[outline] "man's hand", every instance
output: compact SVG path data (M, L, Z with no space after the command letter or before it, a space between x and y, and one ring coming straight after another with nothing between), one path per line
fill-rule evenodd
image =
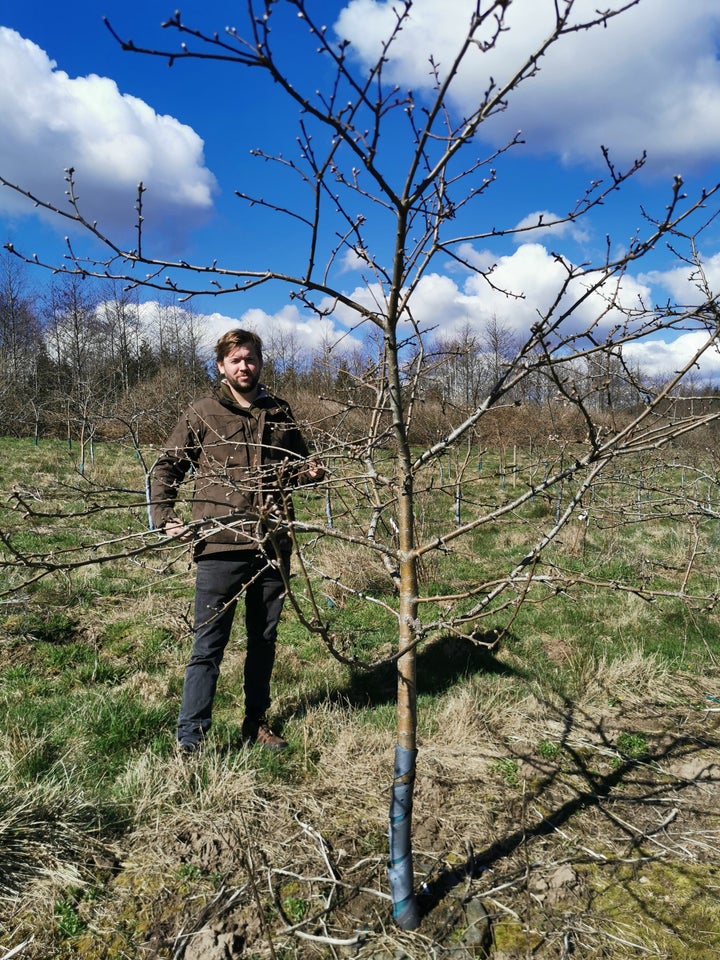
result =
M322 480L326 474L326 470L323 464L315 460L308 460L307 463L306 469L308 477L313 481L318 482Z
M188 526L183 521L178 518L173 518L165 522L164 531L165 535L171 539L178 539L182 541L186 541L192 539L192 533Z

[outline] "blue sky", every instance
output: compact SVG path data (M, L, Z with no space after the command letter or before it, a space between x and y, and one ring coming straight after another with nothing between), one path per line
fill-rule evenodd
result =
M0 0L0 175L62 205L65 167L74 166L83 208L109 233L129 241L137 181L145 182L148 239L160 255L201 263L218 262L259 270L294 265L305 250L304 231L290 221L244 205L235 195L236 189L290 205L298 200L294 178L250 154L254 148L290 156L296 148L297 112L261 72L225 63L167 62L122 51L102 21L106 15L119 35L145 47L177 48L178 36L158 26L174 9L158 0L76 0L70 5ZM646 150L647 166L620 194L573 228L523 244L506 240L475 244L469 255L480 263L496 263L504 285L525 294L522 308L457 270L450 261L438 261L418 291L417 314L441 319L448 333L466 324L479 328L492 314L520 334L558 281L550 250L558 250L577 263L603 256L608 232L619 250L642 224L641 207L660 216L675 173L683 174L689 194L720 179L720 5L714 0L644 0L603 29L567 37L543 60L541 73L518 91L508 110L488 124L476 148L480 157L521 129L525 144L497 160L498 184L473 209L473 229L512 226L543 212L565 213L594 177L604 176L599 145L606 145L620 166ZM196 299L193 309L206 316L210 339L238 322L295 333L310 349L344 326L340 313L322 324L302 312L281 285L240 296ZM393 82L422 91L428 82L427 54L448 59L474 0L416 0L413 16L387 69ZM502 41L462 76L454 104L460 112L475 103L489 76L502 80L544 34L554 0L514 0ZM310 0L309 9L332 30L350 38L357 64L371 59L387 29L392 5L378 0L353 0L346 4ZM62 256L67 225L43 217L33 206L0 188L0 240L54 262ZM660 247L650 261L640 264L627 281L650 300L687 299L687 276ZM320 61L307 54L292 21L280 23L273 34L277 50L299 83L320 84L327 78ZM206 0L183 9L186 22L214 32L234 23L242 31L246 4ZM694 345L689 335L669 343L650 342L637 349L650 370L676 365ZM720 225L704 233L701 250L710 280L720 287ZM335 281L350 293L359 289L362 282L350 259ZM403 133L399 128L388 132L389 152L402 156ZM593 0L575 0L578 15L594 8ZM703 373L716 377L720 363L710 358ZM30 282L42 287L47 276L34 270ZM377 224L373 233L381 247L384 224Z

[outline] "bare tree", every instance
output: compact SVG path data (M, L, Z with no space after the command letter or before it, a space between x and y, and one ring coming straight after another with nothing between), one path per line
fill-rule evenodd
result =
M28 288L25 273L17 260L6 255L0 261L0 371L2 375L2 387L0 391L0 420L4 432L13 433L30 421L26 411L28 405L36 412L41 402L43 368L47 365L47 360L39 317L35 301ZM32 421L37 422L37 418L33 416Z
M106 363L111 367L111 380L116 391L127 394L132 386L139 380L143 342L143 333L139 313L139 306L136 292L131 294L125 291L117 284L113 284L112 296L102 301L98 306L98 324L104 335Z
M207 364L209 357L208 347L204 339L203 321L195 313L189 304L181 306L173 300L169 302L155 304L152 334L158 359L161 365L173 367L183 371L190 384L197 386L205 383L207 379Z
M360 372L343 367L342 391L327 400L328 419L315 428L331 470L328 523L292 524L291 535L302 537L302 589L293 586L291 601L307 627L323 636L336 657L357 663L356 652L322 601L324 591L364 599L395 625L397 676L397 739L390 814L390 882L396 924L412 929L418 922L410 838L417 743L416 650L425 638L449 633L477 640L510 629L520 604L537 591L571 590L579 578L545 561L555 540L589 498L602 473L621 459L658 449L717 416L714 412L671 420L664 416L666 405L695 364L716 342L719 309L697 253L697 238L715 215L718 185L688 200L677 177L658 216L645 211L640 229L616 257L611 243L601 263L579 265L556 253L563 276L551 303L537 305L537 320L510 352L500 329L489 332L495 363L484 393L445 411L441 433L419 450L412 445L413 428L438 358L429 347L433 333L417 321L422 280L440 255L497 287L494 269L476 266L466 252L470 245L573 223L607 202L643 164L643 157L621 171L603 148L604 172L563 215L518 228L483 222L482 198L499 177L495 165L520 142L519 136L487 155L479 154L478 133L538 71L540 62L572 34L600 28L641 1L627 0L583 17L575 0L558 0L548 37L520 63L488 83L467 115L457 113L452 95L467 62L503 45L509 0L469 5L466 29L451 62L429 64L435 83L430 94L407 92L386 81L387 63L414 10L410 0L397 0L393 26L369 69L358 67L348 42L335 42L304 0L249 2L245 26L215 34L193 29L177 13L164 25L181 38L177 48L156 51L120 39L125 50L166 58L168 62L220 60L264 73L298 108L297 152L258 156L298 182L293 208L247 191L239 194L255 211L305 231L305 260L299 267L290 253L256 272L240 265L171 263L147 250L142 233L143 186L138 190L137 246L127 250L105 235L77 200L75 171L67 170L69 207L56 208L3 179L5 185L84 230L107 251L104 259L82 257L69 247L62 262L46 265L76 277L111 277L133 289L163 290L188 299L199 293L251 292L262 284L284 284L299 303L323 318L340 309L372 333L378 353ZM479 468L474 461L481 431L525 397L541 394L567 430L560 444L553 438L519 485L507 484L503 499L489 503L479 496L463 508L462 494ZM491 523L520 511L535 497L552 497L553 510L528 529L528 540L508 568L438 596L429 591L425 570L434 558L452 557L459 544ZM664 241L693 270L696 281L692 304L627 302L623 283L631 267ZM705 339L689 362L649 388L623 356L629 345L650 335L685 329L702 330ZM426 503L443 463L439 487L459 504L447 523L425 520ZM619 384L643 402L608 425L607 407ZM353 296L342 287L342 264L350 256L363 267L364 295ZM391 591L381 597L354 579L363 565L387 581ZM272 40L281 30L298 35L286 62ZM363 416L350 432L338 428L359 411ZM321 55L320 80L312 69L317 50ZM483 623L503 623L499 631L482 631ZM393 124L393 147L386 145L389 124ZM521 297L524 291L504 290L508 297ZM332 543L331 562L322 556Z
M84 464L86 445L91 451L100 405L108 385L105 358L105 339L96 315L98 296L95 286L76 276L63 276L54 282L45 301L45 324L46 340L54 371L55 389L55 403L59 411L64 410L66 434L69 446L76 439L80 440L81 464Z

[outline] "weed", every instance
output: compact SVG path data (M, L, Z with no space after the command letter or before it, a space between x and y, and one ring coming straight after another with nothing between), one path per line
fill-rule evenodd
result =
M519 772L519 767L518 763L514 758L499 758L491 764L491 769L502 777L509 786L513 787L517 787L520 781Z
M644 735L636 733L627 733L623 732L617 737L616 744L616 748L620 754L631 759L638 759L648 754L648 744Z
M65 898L60 900L56 901L54 912L57 931L64 939L71 939L79 936L86 929L86 925L79 915L77 909L75 900L70 898Z
M181 879L190 880L199 880L202 875L202 870L196 864L190 863L184 863L177 869L177 874Z
M288 896L282 901L283 911L288 920L293 924L299 923L304 919L307 914L309 906L308 902L303 898L295 896Z
M559 744L553 741L547 740L541 740L538 744L536 749L539 755L546 760L556 760L561 753L561 749Z
M387 833L382 830L365 828L361 833L359 839L359 850L364 856L381 854L385 852L387 847Z

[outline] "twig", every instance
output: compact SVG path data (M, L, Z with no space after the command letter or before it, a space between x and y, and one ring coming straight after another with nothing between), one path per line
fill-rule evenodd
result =
M252 839L244 816L242 810L239 810L239 815L245 831L247 842L247 846L243 851L243 857L245 861L252 893L256 903L259 918L268 942L269 949L272 960L277 960L273 939L265 914L261 898L257 886L251 852Z
M550 825L555 832L564 839L574 844L576 848L586 854L594 860L599 862L610 863L617 863L634 864L650 862L659 859L654 856L644 856L632 858L628 858L616 856L610 857L602 853L597 852L579 843L570 835L564 831L542 814L540 810L534 808L535 812L539 815L542 821Z
M560 960L568 960L574 949L574 938L572 930L567 930L563 938L563 947Z
M180 960L184 956L188 941L194 937L209 917L213 915L213 909L220 900L226 891L224 885L218 893L202 912L200 920L196 922L195 929L185 933L182 927L176 936L174 943L174 950L172 956L172 960ZM241 896L245 889L245 886L235 889L216 916L221 915L228 910L237 899Z
M17 956L22 951L31 944L34 939L34 935L27 940L22 943L15 946L8 952L4 954L1 960L10 960L10 958Z
M509 915L515 919L518 923L522 923L520 915L509 907L503 904L495 898L489 896L483 892L482 897L483 902L488 902L492 904L500 911ZM509 884L502 886L511 886Z
M309 825L300 820L299 816L295 813L295 819L302 829L316 840L322 856L330 874L332 882L331 888L326 903L326 910L329 911L331 907L337 877L335 870L329 859L327 852L327 843L319 832Z
M359 933L354 937L346 939L333 938L328 936L322 936L307 933L299 929L292 929L292 933L298 937L304 939L319 943L323 943L334 946L350 946L360 943L367 938L369 934L365 931Z
M635 835L634 840L638 842L645 839L651 840L664 850L670 852L669 848L658 841L651 835L663 829L674 820L678 813L678 809L674 808L663 821L651 830L642 831L630 823L624 820L609 810L605 811L606 815L612 820Z
M327 877L315 876L304 876L293 871L279 868L273 868L272 873L289 877L307 883L331 883L342 888L355 891L374 896L380 899L391 901L392 899L391 895L377 889L344 882L338 879L331 879Z

